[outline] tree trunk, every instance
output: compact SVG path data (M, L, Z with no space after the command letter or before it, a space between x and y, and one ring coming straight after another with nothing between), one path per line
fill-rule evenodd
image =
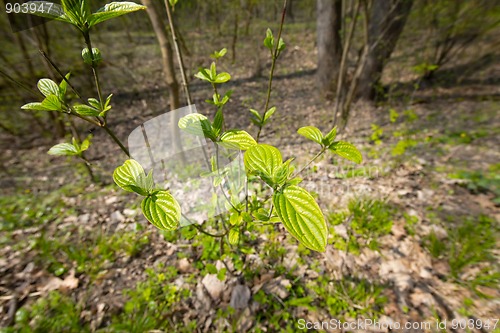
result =
M414 0L387 0L383 1L374 1L369 20L369 51L364 69L361 75L357 91L357 98L372 100L377 96L377 90L382 74L383 69L390 57L402 32L412 6Z
M342 43L340 35L342 16L342 0L317 0L317 35L318 59L317 78L321 92L331 99L336 88L336 83L342 55Z
M159 44L162 56L162 64L169 94L169 102L171 111L178 109L180 107L179 94L179 85L176 79L173 58L173 53L165 25L166 25L159 14L156 10L151 0L142 0L143 5L147 7L146 9ZM184 164L186 160L182 149L182 145L179 139L179 130L177 122L176 114L172 111L171 118L172 144L174 148L180 154L181 160Z
M147 12L152 24L153 29L157 38L159 44L162 57L162 65L169 93L169 99L170 109L174 110L180 107L179 96L179 85L176 79L174 70L173 55L168 35L160 16L156 11L151 0L142 0L142 2L147 8Z

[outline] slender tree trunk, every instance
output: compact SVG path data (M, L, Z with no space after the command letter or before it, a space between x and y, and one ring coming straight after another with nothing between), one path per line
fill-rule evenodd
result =
M338 76L339 66L342 56L342 42L340 36L342 17L342 0L317 0L317 31L318 61L317 76L320 89L328 98L332 98L335 90Z
M169 93L169 99L170 109L174 110L180 107L179 97L179 85L175 76L172 50L164 23L162 21L160 16L156 11L151 0L142 0L142 2L147 8L147 12L150 19L159 44L162 57L162 65Z
M383 69L390 57L402 32L411 9L414 0L385 0L383 1L374 1L369 20L369 50L363 72L362 71L357 90L357 97L359 98L371 100L375 98L377 93L377 87L381 78Z
M148 8L146 9L159 44L162 56L162 64L169 94L169 102L171 111L178 109L180 107L179 94L179 85L176 79L173 58L173 54L167 31L165 28L166 23L164 23L161 17L155 8L151 0L142 0L143 5L144 5ZM172 144L176 151L181 153L182 160L185 161L185 157L182 151L182 146L179 140L179 129L177 125L177 120L174 113L172 113L171 122L171 128L173 141Z

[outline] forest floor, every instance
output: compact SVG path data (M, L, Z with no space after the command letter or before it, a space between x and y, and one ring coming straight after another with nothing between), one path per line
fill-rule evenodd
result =
M281 228L263 227L247 253L233 251L220 259L218 242L184 228L174 232L161 232L147 222L140 212L138 197L123 192L112 183L112 170L126 159L103 132L80 124L82 132L93 131L94 138L88 157L104 184L92 184L78 161L46 155L54 140L34 133L14 139L3 134L1 184L0 314L5 332L26 331L181 332L301 332L300 323L338 320L375 319L382 323L431 323L429 327L399 330L407 332L440 332L435 323L447 321L446 331L463 332L456 320L478 332L500 332L499 250L500 160L500 64L485 60L484 66L469 73L466 57L463 63L452 64L431 82L412 92L412 75L404 74L384 102L373 105L356 103L350 122L340 137L359 146L364 158L360 166L326 157L316 162L304 178L304 185L315 194L327 218L330 231L329 244L325 253L315 253L301 246ZM315 147L295 132L300 126L315 125L325 132L331 129L333 104L322 99L315 90L314 30L291 26L285 34L288 47L278 65L271 102L278 107L273 120L264 130L261 142L273 144L282 150L285 159L292 157L302 166L315 154ZM102 74L105 93L115 92L109 123L123 139L140 124L169 110L157 47L152 36L132 36L135 47L132 52L109 45L100 48L113 62L105 63ZM257 133L249 119L248 108L263 108L269 64L262 50L260 71L250 41L241 40L235 64L222 60L220 68L230 72L234 79L222 89L235 89L225 115L228 126ZM207 46L202 34L189 35L191 56L187 60L187 69L209 64L208 53L228 45L231 38L221 37L217 45ZM211 97L210 87L194 80L190 86L199 112L214 117L204 100ZM394 81L401 64L390 63L387 81ZM389 331L370 326L358 331ZM341 332L331 324L326 332Z

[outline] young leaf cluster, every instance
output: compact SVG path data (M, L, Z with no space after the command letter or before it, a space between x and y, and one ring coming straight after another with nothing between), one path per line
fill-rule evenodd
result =
M135 160L129 159L123 165L116 168L113 174L113 178L116 184L124 190L128 192L134 192L144 197L141 204L142 211L147 220L149 221L160 230L174 230L178 228L181 215L181 209L179 204L171 194L166 190L157 189L154 183L152 170L146 175L144 170L140 164Z

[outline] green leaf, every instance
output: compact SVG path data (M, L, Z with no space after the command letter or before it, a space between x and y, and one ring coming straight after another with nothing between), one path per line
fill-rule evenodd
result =
M107 107L111 108L110 103L111 99L113 95L114 94L110 94L106 99L104 106L105 109L109 108Z
M326 248L328 231L327 226L322 211L312 196L304 189L294 185L286 187L282 192L275 192L273 196L273 202L277 214L280 218L287 231L301 243L308 248L320 252L324 252Z
M262 120L262 118L260 114L257 110L252 109L248 110L255 116L256 120L260 121L259 122L259 124Z
M61 5L47 1L29 1L25 3L30 9L29 14L56 20L65 22L70 23L70 22L63 9Z
M306 137L306 138L315 142L321 145L322 145L323 135L319 129L313 126L305 126L307 127L298 128L300 129L296 132L300 135Z
M216 75L214 82L219 84L223 83L228 82L231 78L230 74L226 72L224 72Z
M239 241L240 233L239 228L233 228L229 230L228 239L230 244L233 245L237 245Z
M101 106L98 100L94 98L89 98L88 101L88 103L92 106L97 109L100 109Z
M134 186L138 188L138 182L141 177L146 177L144 170L140 164L136 160L130 159L125 161L123 165L116 168L113 173L113 178L116 184L121 188L126 191L131 192L135 192L140 194Z
M284 185L291 173L290 170L291 169L294 170L293 167L290 168L290 164L293 159L289 159L276 169L276 171L273 178L274 183L280 185Z
M159 229L168 231L177 229L181 218L181 208L179 204L171 194L167 191L161 190L143 199L141 204L141 208L146 219Z
M268 28L266 32L266 37L264 40L264 44L271 52L273 51L274 41L274 37L272 32L271 29Z
M112 2L99 9L98 11L90 16L89 21L90 26L93 26L97 24L110 19L116 17L133 12L146 9L146 7L129 1L125 1L123 2Z
M84 61L85 64L90 65L95 64L95 65L99 64L102 60L102 56L100 50L97 48L92 48L93 52L93 57L94 57L93 61L90 53L87 47L82 50L82 57Z
M276 109L276 107L271 107L264 115L264 123L266 123L269 118L275 113Z
M61 156L73 156L78 155L81 153L80 152L73 144L69 143L62 143L55 145L49 149L48 154L52 155Z
M60 96L60 93L59 87L53 80L49 79L44 78L46 79L40 79L37 84L37 86L40 92L46 97L50 95Z
M80 149L81 152L86 151L89 147L91 143L92 135L88 135L86 139L82 142Z
M178 1L179 0L169 0L170 5L173 9L174 8Z
M61 99L66 95L67 87L67 79L68 81L70 77L70 73L67 73L65 76L65 78L66 80L63 79L59 85L59 95Z
M338 141L330 145L329 148L332 152L346 159L356 163L359 164L362 162L362 156L358 149L353 145L350 143L343 141Z
M62 109L62 105L59 99L56 95L49 95L42 101L41 105L48 110L57 111L61 111Z
M220 134L224 120L224 117L221 109L216 112L212 126L213 130L215 136L218 136Z
M71 22L73 24L81 28L85 27L87 21L91 14L89 2L88 0L61 0L61 2L64 12Z
M225 132L224 132L220 139L221 145L227 148L231 149L235 149L246 150L253 146L257 144L253 137L245 131L241 130L230 130Z
M198 73L197 73L194 75L195 77L205 81L212 82L212 80L211 76L207 71L206 69L202 68L200 68Z
M278 53L280 53L286 48L286 44L284 42L282 38L280 38L278 44Z
M51 110L47 108L42 105L42 103L38 102L34 102L32 103L28 103L22 106L21 109L30 110L45 111L49 111Z
M219 51L217 51L213 52L210 56L211 58L218 59L222 57L227 53L227 49L225 48L224 48Z
M268 178L272 179L276 170L282 165L282 157L280 151L276 148L272 146L265 144L258 144L251 147L245 152L244 157L244 163L247 170L252 173L255 172Z
M93 108L93 107L82 104L75 104L73 107L74 111L78 114L84 116L98 116L100 112L98 109Z
M212 62L210 68L210 77L212 82L216 82L215 81L217 77L216 66L215 62Z
M331 145L335 139L337 134L337 128L336 126L323 138L322 143L327 147Z
M205 137L215 140L216 138L215 133L213 133L211 125L206 116L202 115L198 113L192 113L194 114L189 114L181 118L178 123L179 128L191 134L198 136Z

